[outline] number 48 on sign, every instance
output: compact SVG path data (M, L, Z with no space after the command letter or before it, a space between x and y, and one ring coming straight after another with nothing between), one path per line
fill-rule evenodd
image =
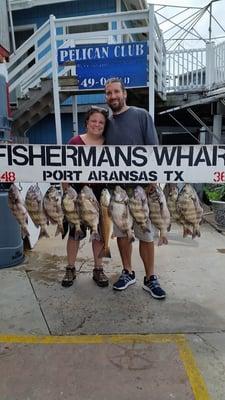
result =
M14 172L10 171L6 171L2 173L0 171L0 182L14 182L16 178L16 176Z

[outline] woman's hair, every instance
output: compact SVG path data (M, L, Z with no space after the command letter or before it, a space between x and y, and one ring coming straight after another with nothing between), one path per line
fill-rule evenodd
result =
M106 122L109 114L109 113L107 109L105 108L100 107L96 106L91 106L91 107L87 112L85 116L85 122L84 120L85 126L86 127L87 127L87 123L91 115L92 115L97 112L97 113L101 113L105 118Z

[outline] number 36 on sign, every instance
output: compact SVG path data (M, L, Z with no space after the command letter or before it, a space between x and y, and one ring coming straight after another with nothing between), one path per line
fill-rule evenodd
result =
M218 183L219 182L225 182L225 171L217 171L215 172L214 173L214 182Z

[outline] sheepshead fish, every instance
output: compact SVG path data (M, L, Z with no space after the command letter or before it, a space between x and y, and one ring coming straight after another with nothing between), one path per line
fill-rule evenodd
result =
M158 229L160 233L158 243L159 246L163 244L168 244L167 233L168 228L170 225L170 216L168 208L166 203L166 199L161 187L154 184L150 184L147 190L148 203L150 214L150 219L154 226Z
M185 184L178 196L177 203L177 209L180 215L180 221L183 226L184 231L182 236L186 237L190 233L193 239L197 236L200 237L200 223L202 218L203 212L198 196L195 190L191 184Z
M140 186L139 185L133 190L133 194L129 199L129 207L132 215L137 224L139 224L141 228L144 232L149 231L148 226L149 220L150 222L149 215L149 210L147 198L145 190Z
M38 185L31 185L28 190L25 199L25 204L28 212L32 220L36 227L40 227L40 231L39 238L44 237L49 237L47 230L47 226L48 220L43 208L43 197L40 189Z
M14 215L21 227L21 230L22 238L24 238L29 235L28 226L28 213L23 199L19 190L15 184L12 184L9 190L8 195L8 204L11 211L13 215Z
M64 217L61 205L61 200L62 202L61 196L59 192L54 186L50 186L44 196L43 203L44 210L48 218L52 224L57 225L57 230L56 228L55 236L56 236L60 233L64 234L63 221L63 217Z
M111 197L109 192L106 188L102 190L100 198L100 229L102 236L104 245L99 255L99 258L103 257L110 258L111 258L111 254L109 246L109 242L112 234L112 220L110 214L109 208L110 202Z
M80 224L80 220L78 207L77 200L78 196L76 191L73 187L69 185L65 190L65 191L62 198L62 207L64 214L66 218L69 223L74 225L75 227L77 237L81 237L82 233Z
M94 194L92 189L88 186L85 185L81 190L78 196L77 202L79 209L79 213L81 221L84 225L88 226L91 230L91 235L90 240L100 240L100 236L98 232L99 216L99 204Z
M129 205L128 206L129 200L128 196L125 190L123 189L118 185L117 185L114 190L111 198L110 205L110 212L114 223L119 229L121 231L126 234L130 241L134 241L134 236L132 228L133 224L133 218L130 212Z
M177 184L173 183L169 184L166 184L164 189L163 191L165 195L169 212L170 213L171 221L178 222L179 224L180 220L180 216L179 213L177 209L177 202L179 191Z

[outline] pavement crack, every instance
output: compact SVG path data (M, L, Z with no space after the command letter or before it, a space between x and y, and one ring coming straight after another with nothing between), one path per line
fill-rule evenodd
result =
M207 341L204 337L201 336L201 334L196 334L196 336L200 338L206 346L214 352L218 352L218 349Z
M81 329L84 325L86 321L86 320L85 316L83 319L77 327L76 326L75 332L79 329Z
M46 318L43 310L41 306L41 304L35 290L29 275L26 270L25 270L27 277L29 281L35 297L36 299L41 313L47 327L49 334L50 335L52 335L52 333Z
M87 262L85 259L83 262L82 261L79 268L77 268L77 272L79 273L83 267L84 267Z

